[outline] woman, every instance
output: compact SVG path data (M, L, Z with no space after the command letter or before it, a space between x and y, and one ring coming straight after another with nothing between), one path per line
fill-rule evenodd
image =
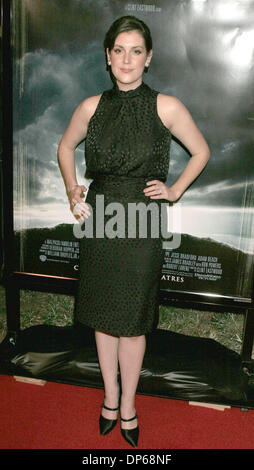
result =
M104 44L108 68L114 83L112 89L86 99L77 107L59 145L58 159L72 211L79 204L79 214L86 219L90 217L102 224L102 218L93 216L98 196L103 196L108 207L113 202L119 202L126 212L128 203L144 202L147 206L152 200L160 207L161 203L177 201L204 168L209 158L209 148L185 106L176 98L159 93L147 86L143 81L143 73L147 71L153 55L150 31L146 24L133 16L126 16L114 21L106 35ZM103 379L105 394L99 421L101 434L105 435L113 429L117 422L118 412L120 408L121 431L124 438L133 446L138 444L139 427L135 404L135 397L146 345L146 334L154 329L159 306L158 300L163 254L161 237L142 238L121 236L113 237L102 236L97 226L97 236L80 240L80 276L76 307L76 313L78 320L94 329L100 367ZM171 133L180 140L191 153L191 157L185 169L175 183L169 187L165 184L168 170ZM86 164L89 175L93 179L88 192L86 187L77 183L74 160L75 147L86 137ZM118 365L120 366L121 392L118 382ZM86 202L81 199L87 191ZM104 224L109 215L105 213Z

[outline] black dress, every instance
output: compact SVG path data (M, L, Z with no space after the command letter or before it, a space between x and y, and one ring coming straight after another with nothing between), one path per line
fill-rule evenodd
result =
M90 205L91 216L83 222L82 231L85 235L80 240L80 265L78 290L76 300L76 317L78 321L92 328L117 336L136 336L148 333L157 325L159 308L158 297L164 252L160 230L159 235L153 227L160 224L161 216L161 203L168 203L165 199L152 199L143 193L147 181L156 179L166 183L169 165L169 152L171 137L169 130L164 126L157 113L157 92L143 82L135 90L121 91L117 85L103 93L95 112L89 122L86 140L86 150L85 154L88 177L93 178L87 193L86 203ZM129 210L140 203L145 208L152 203L157 210L144 212L137 210L135 219ZM147 227L146 233L141 231Z

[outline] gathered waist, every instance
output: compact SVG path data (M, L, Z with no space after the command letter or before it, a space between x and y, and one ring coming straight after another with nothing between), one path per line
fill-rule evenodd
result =
M144 189L147 187L146 182L160 178L152 176L132 177L124 175L106 174L101 175L96 175L90 185L87 197L87 202L91 204L94 208L96 205L96 198L103 196L103 203L108 204L117 202L124 205L130 203L138 203L142 202L146 205L152 204L160 206L166 199L153 200L144 193Z
M116 191L123 193L130 190L135 192L140 190L146 187L146 182L150 180L150 177L132 177L124 175L106 174L101 175L96 175L93 180L91 184L91 188L93 188L97 191L115 192Z
M150 179L150 177L140 176L137 177L133 176L124 175L106 174L101 174L95 176L93 181L97 182L122 182L129 181L130 183L133 182L139 182L149 181Z
M94 176L92 183L97 185L98 184L105 184L103 183L110 184L124 184L133 185L137 184L139 185L156 179L161 181L165 181L165 178L161 178L161 176L132 176L126 175L106 174L99 174Z
M143 192L144 188L147 187L146 182L151 180L151 177L131 177L126 175L104 174L96 175L90 185L89 189L91 189L94 194L103 194L109 200L128 201L133 197L133 200L144 201L147 199Z

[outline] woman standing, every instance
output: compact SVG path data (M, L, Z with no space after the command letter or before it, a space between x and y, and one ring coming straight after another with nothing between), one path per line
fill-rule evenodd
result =
M110 220L110 211L106 210L102 218L99 212L98 197L103 197L104 207L109 208L112 203L119 203L126 216L131 203L144 203L146 208L153 201L160 210L161 203L177 201L188 187L201 172L209 159L209 147L186 108L177 98L159 93L147 86L143 81L143 73L147 71L153 54L150 30L144 22L132 16L124 16L115 21L106 34L104 44L108 67L114 82L113 88L98 95L87 98L77 107L59 145L58 155L59 163L72 211L79 202L80 214L86 219L93 218L93 237L80 239L80 275L78 293L76 301L76 315L79 321L94 329L100 367L104 383L105 395L99 421L101 434L105 435L113 429L117 422L118 412L120 408L121 431L124 438L133 446L138 444L139 427L135 404L135 397L146 345L146 334L153 330L158 313L158 297L164 253L161 236L153 238L148 232L147 237L131 236L125 225L115 238L101 231ZM192 155L185 169L175 183L169 187L165 184L168 174L171 134L178 138ZM77 183L74 154L76 146L86 137L86 164L89 177L93 178L85 202L81 199L88 188ZM120 367L121 393L118 381L118 366ZM133 220L129 220L128 227L133 229ZM146 224L151 228L151 218Z

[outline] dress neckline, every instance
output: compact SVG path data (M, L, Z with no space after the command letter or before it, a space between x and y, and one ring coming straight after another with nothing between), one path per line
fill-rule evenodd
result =
M146 86L144 82L142 80L142 83L137 87L136 88L125 91L124 90L120 90L119 87L115 81L115 83L113 89L114 94L117 96L121 98L128 98L136 96L141 94L143 90L144 90Z

